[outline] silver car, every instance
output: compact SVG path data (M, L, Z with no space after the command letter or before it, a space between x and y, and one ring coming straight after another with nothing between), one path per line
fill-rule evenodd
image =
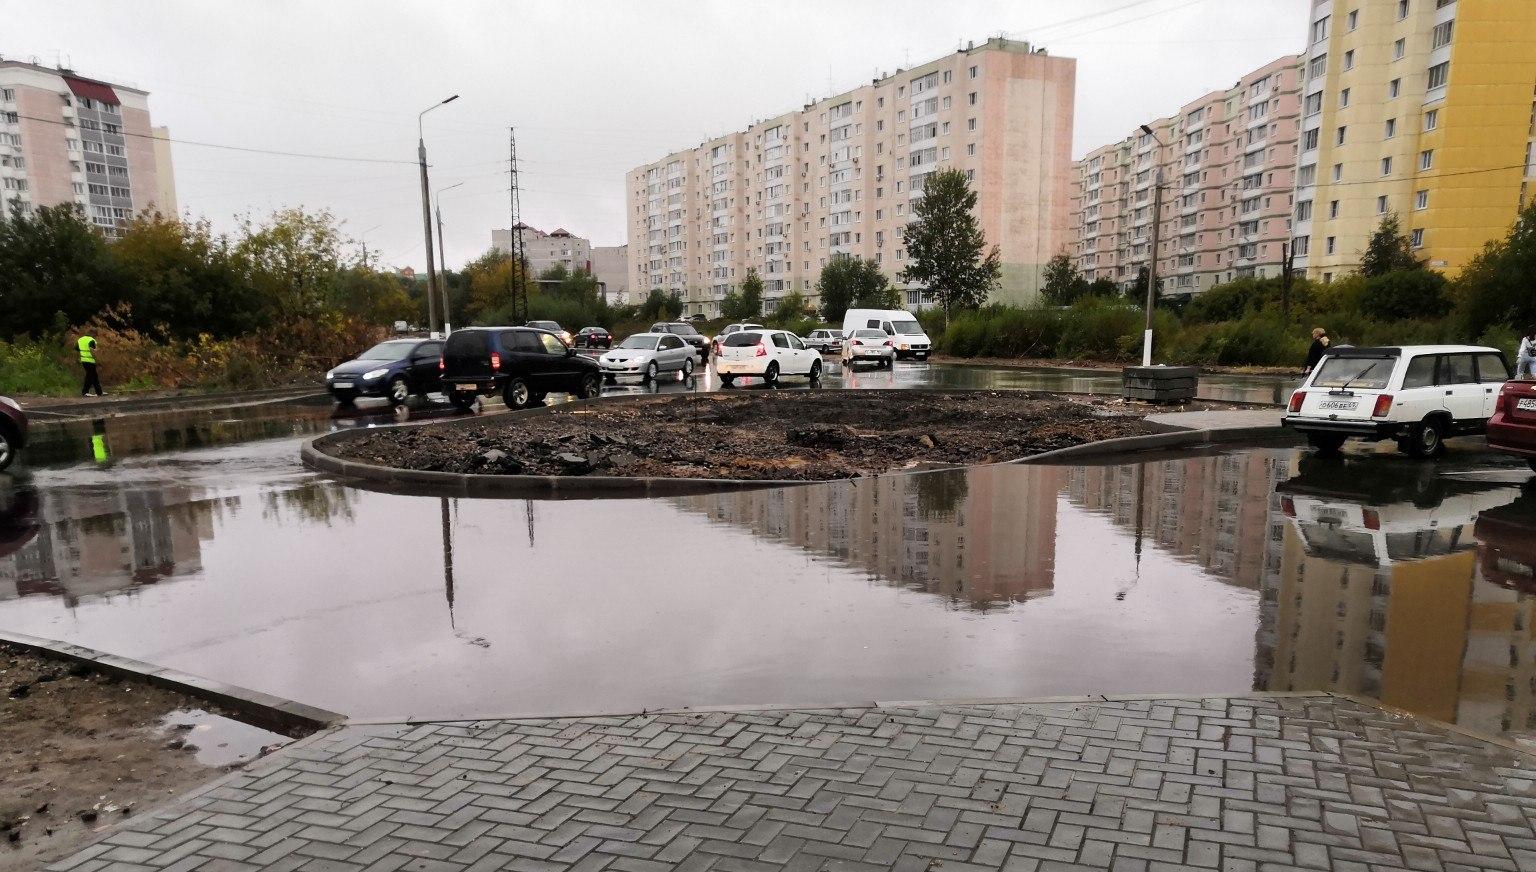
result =
M694 348L677 335L666 333L643 333L630 336L597 360L605 379L611 382L621 375L639 375L646 382L654 381L661 372L679 371L685 379L693 373L695 352Z
M891 367L895 358L895 349L892 337L881 329L857 329L848 332L844 338L841 353L841 362L845 368L859 362L874 362L879 367L886 368Z

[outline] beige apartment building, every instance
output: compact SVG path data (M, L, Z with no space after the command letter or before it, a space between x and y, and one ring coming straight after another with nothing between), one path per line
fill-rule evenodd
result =
M1160 178L1163 190L1157 269L1162 294L1188 296L1242 276L1276 276L1283 267L1285 244L1291 236L1292 195L1300 114L1300 57L1287 55L1246 74L1230 89L1209 93L1183 106L1176 115L1146 122L1151 133L1138 129L1120 141L1096 148L1074 164L1069 220L1071 248L1078 269L1089 280L1107 279L1129 288L1149 265L1156 189Z
M628 244L615 246L592 246L591 251L591 271L598 282L604 299L612 304L638 303L642 300L631 299L629 287L629 269Z
M923 65L882 76L865 85L748 126L632 170L626 178L631 294L642 297L654 289L682 294L688 313L718 314L721 300L755 269L765 283L765 308L794 290L815 301L820 268L837 256L875 260L893 281L908 264L902 235L927 176L939 168L963 169L977 193L980 222L988 241L999 248L1004 277L992 300L1022 303L1036 295L1046 260L1065 246L1076 61L1050 55L1023 42L995 38ZM909 307L924 303L922 288L902 286Z
M0 60L0 196L5 202L3 221L14 206L29 215L35 208L70 203L80 205L91 222L108 235L116 235L121 224L143 209L154 208L171 215L177 211L167 128L151 128L147 91L75 75L74 71L11 60Z
M592 246L589 240L575 235L561 227L549 232L542 231L525 224L521 224L523 249L531 274L536 277L556 265L563 265L570 273L580 270L591 271ZM515 228L492 230L492 246L495 250L511 254L515 242Z
M1313 0L1304 92L1303 131L1297 183L1296 265L1323 282L1356 270L1371 233L1385 214L1396 213L1417 254L1433 267L1454 275L1489 241L1506 235L1535 176L1531 154L1533 85L1536 81L1536 3L1505 0Z

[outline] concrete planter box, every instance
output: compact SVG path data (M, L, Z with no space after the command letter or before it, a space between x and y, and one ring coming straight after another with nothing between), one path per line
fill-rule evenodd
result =
M1195 399L1200 371L1197 367L1137 366L1124 368L1123 373L1124 394L1125 398L1160 403L1179 403L1188 402Z

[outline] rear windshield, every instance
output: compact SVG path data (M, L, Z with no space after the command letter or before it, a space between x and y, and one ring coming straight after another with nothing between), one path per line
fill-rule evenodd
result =
M409 355L418 343L413 340L398 340L383 342L371 348L358 356L357 360L371 360L390 361L402 359Z
M671 324L666 326L667 331L678 335L697 335L697 331L691 324Z
M1326 357L1312 381L1312 386L1322 388L1351 388L1365 390L1384 390L1397 362L1396 358L1356 358Z
M638 335L629 337L622 342L618 347L622 349L635 349L654 350L660 337L650 336L643 336Z
M854 330L854 335L858 338L874 338L883 339L887 338L888 334L881 330L867 329Z
M893 326L898 334L907 335L923 335L924 332L916 320L899 320L892 322Z
M446 351L450 354L469 354L473 355L484 353L487 347L487 337L485 333L478 331L459 331L451 334L446 342Z
M756 345L761 341L761 334L753 331L738 331L725 339L723 344L727 347L744 347Z

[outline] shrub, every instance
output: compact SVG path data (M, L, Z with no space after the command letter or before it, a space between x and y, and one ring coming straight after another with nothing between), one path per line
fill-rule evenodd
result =
M1447 293L1448 280L1440 273L1423 269L1390 272L1367 281L1364 294L1359 298L1359 309L1368 317L1382 321L1413 319L1440 319L1450 312L1452 305Z
M59 395L78 390L81 380L81 374L71 370L53 353L41 344L25 338L10 343L0 342L0 394L11 395Z

